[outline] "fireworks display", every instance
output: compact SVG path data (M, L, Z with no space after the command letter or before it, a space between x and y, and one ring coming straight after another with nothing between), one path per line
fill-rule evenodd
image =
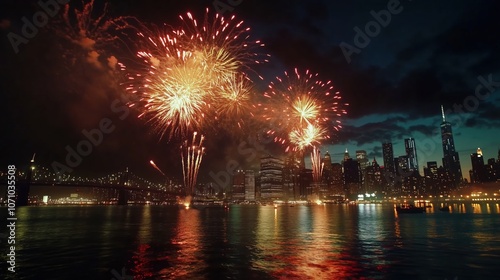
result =
M182 171L187 196L193 196L198 173L204 153L203 143L205 138L197 134L207 134L207 129L224 129L233 134L254 119L263 120L269 125L268 133L278 142L286 146L286 151L313 149L311 156L315 181L321 176L320 154L317 147L342 126L339 119L345 113L339 92L334 92L332 81L322 82L319 77L308 70L301 72L297 69L271 82L264 94L264 102L257 102L253 78L256 74L251 66L268 62L268 55L262 55L259 51L264 45L261 40L250 40L250 29L234 16L224 17L218 14L211 14L208 8L200 21L190 12L180 15L178 26L169 25L155 26L139 23L132 28L131 17L106 18L107 4L102 14L94 13L94 0L90 0L78 9L65 5L62 17L63 28L58 31L68 41L82 47L89 57L97 61L103 46L121 40L120 35L133 28L138 38L128 48L136 48L137 65L131 66L114 62L129 74L124 85L127 93L135 97L129 105L139 111L139 117L146 120L161 137L168 136L169 140L175 138L183 141L181 148ZM152 160L151 165L164 175Z
M198 141L197 136L197 132L194 132L191 142L185 141L181 148L181 158L182 162L184 183L186 190L186 196L189 201L194 195L194 191L197 179L199 169L203 156L205 148L202 146L204 139L203 134Z
M308 146L312 146L319 143L322 140L330 137L329 131L338 131L341 127L341 123L338 118L347 112L342 108L340 103L341 97L339 92L332 92L333 88L331 81L325 82L318 80L318 74L314 74L307 70L303 75L296 68L291 76L285 71L285 78L277 77L276 81L270 83L268 91L263 95L269 99L268 105L263 105L263 117L266 121L271 122L271 129L268 130L268 134L273 135L275 141L287 145L286 149L301 150Z
M248 76L251 71L249 66L254 63L264 63L267 59L259 59L259 54L251 52L253 48L263 46L261 41L249 41L249 28L245 28L242 21L237 22L234 16L227 19L217 14L211 22L207 8L204 20L200 22L190 13L180 16L182 28L163 28L156 31L147 30L138 34L142 40L142 49L136 54L145 65L145 71L129 77L128 90L134 94L141 94L142 98L139 106L144 109L141 117L145 117L162 136L168 131L169 137L178 136L184 137L190 132L195 130L200 131L222 119L241 117L249 105L250 82Z

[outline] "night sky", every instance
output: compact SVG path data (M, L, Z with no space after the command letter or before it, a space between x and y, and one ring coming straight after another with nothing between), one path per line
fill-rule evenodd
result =
M266 79L256 86L263 89L277 75L297 67L319 73L326 80L331 80L349 106L347 115L342 119L343 129L321 148L322 152L329 151L337 163L347 148L353 157L356 150L364 150L383 165L381 142L392 141L395 156L404 155L404 138L416 138L420 170L429 161L437 161L441 166L442 150L439 126L441 122L441 104L445 108L447 120L452 123L456 148L460 155L463 173L466 179L471 165L469 155L480 146L486 159L496 157L500 146L500 66L500 45L498 13L500 6L499 1L319 1L256 1L244 0L223 15L234 14L252 29L251 38L260 39L267 45L260 51L271 55L270 62L255 69ZM179 145L175 140L160 139L143 120L136 118L140 112L119 110L124 92L110 66L115 61L106 59L112 55L125 65L134 59L134 44L124 39L115 41L113 45L97 46L100 57L89 57L89 50L64 40L59 12L16 52L9 40L8 33L22 34L23 16L31 21L34 13L41 10L36 1L3 0L0 4L0 106L1 116L0 164L25 166L33 153L37 153L37 163L48 167L55 161L64 163L68 145L73 148L85 137L81 131L96 129L103 118L108 118L113 128L83 161L73 170L74 174L91 175L111 173L129 167L133 172L145 177L158 176L148 163L151 158L170 176L180 177ZM178 15L189 11L202 15L206 7L214 9L213 1L117 1L109 1L108 17L131 16L144 23L179 25ZM201 181L210 181L210 172L216 173L226 169L227 162L234 159L244 168L257 168L257 161L238 151L238 146L249 138L244 136L230 137L224 133L211 136L200 176ZM281 147L265 145L256 149L260 153L270 152L277 155ZM96 0L95 13L102 11L103 1ZM378 14L383 25L374 24ZM71 5L80 3L72 0Z

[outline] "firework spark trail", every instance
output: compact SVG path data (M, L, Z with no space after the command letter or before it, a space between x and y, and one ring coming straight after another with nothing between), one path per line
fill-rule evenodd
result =
M347 112L342 107L349 104L340 104L341 97L339 92L332 93L333 86L331 81L323 82L318 79L318 74L314 74L307 69L303 75L296 67L291 75L286 72L284 78L276 77L276 81L270 83L269 88L263 95L269 100L269 106L259 104L262 108L264 120L272 122L271 129L268 130L268 134L274 136L274 141L284 144L289 143L286 151L291 150L302 149L314 142L318 142L322 139L331 137L329 132L338 131L341 127L341 122L337 119Z
M153 160L150 160L150 163L153 167L154 168L158 171L163 175L166 177L166 174L157 166Z
M194 188L196 184L198 173L201 163L203 157L204 149L203 145L204 137L202 134L198 142L197 141L197 132L194 132L191 142L185 141L181 148L181 158L183 169L184 184L186 189L186 196L191 198L194 194Z
M311 153L312 169L313 177L313 181L316 183L320 182L323 171L324 166L322 162L321 161L321 155L319 149L315 146L313 146L313 150Z

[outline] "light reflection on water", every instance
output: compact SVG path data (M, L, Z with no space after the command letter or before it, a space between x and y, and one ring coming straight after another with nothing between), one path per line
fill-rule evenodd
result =
M121 272L122 267L136 279L344 279L373 279L454 279L457 275L460 279L493 277L500 254L500 213L498 204L475 203L471 204L453 204L450 212L435 211L436 205L426 213L397 215L392 205L319 205L287 207L233 205L228 211L222 208L188 209L149 206L107 207L90 206L80 207L27 207L18 209L17 252L20 278L41 279L38 275L48 275L50 279L112 279L111 269ZM0 243L0 249L7 251L6 243ZM0 269L6 270L4 255Z

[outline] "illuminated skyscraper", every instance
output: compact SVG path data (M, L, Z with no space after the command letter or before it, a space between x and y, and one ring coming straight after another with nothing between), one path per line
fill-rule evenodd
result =
M462 180L462 174L460 161L459 156L455 149L454 140L452 132L452 127L450 123L446 121L444 110L442 105L441 107L442 115L441 131L443 152L443 166L446 171L450 174L454 185L457 186Z
M245 200L245 172L242 170L237 170L233 176L233 182L231 190L231 196L233 201L241 201Z
M479 147L476 153L472 153L471 156L472 172L470 173L471 175L471 182L476 183L480 183L489 181L488 180L488 176L483 156L482 151Z
M360 167L362 171L366 169L369 165L369 161L367 157L367 154L365 150L357 150L356 153L356 158L360 165Z
M415 140L416 139L410 138L406 139L405 140L405 147L407 159L408 166L407 169L408 171L415 172L417 175L419 172L418 161Z
M350 159L350 156L348 151L346 147L346 149L344 154L344 158L343 161L347 161L346 160Z
M283 182L283 174L284 162L280 159L269 156L265 156L261 158L260 184L261 198L266 199L281 199L284 197Z

